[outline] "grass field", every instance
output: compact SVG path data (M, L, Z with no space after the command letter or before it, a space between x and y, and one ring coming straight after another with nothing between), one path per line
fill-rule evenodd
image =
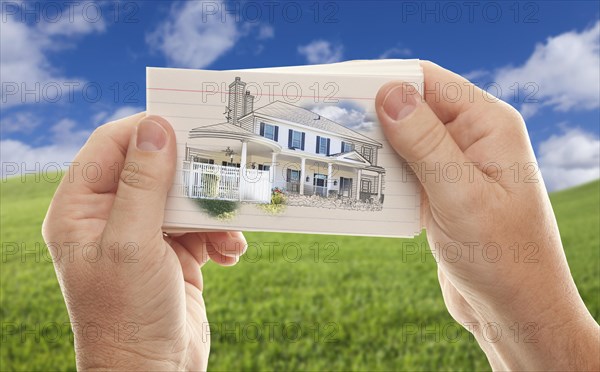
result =
M281 234L247 233L250 246L247 254L236 267L223 268L210 264L204 269L205 297L212 326L213 340L209 367L213 370L409 370L475 370L489 369L484 355L468 333L460 329L445 310L437 280L435 263L428 253L423 235L412 241L390 239ZM16 177L1 185L1 299L2 345L0 355L0 370L74 370L75 366L68 317L55 275L40 234L40 225L57 183L42 180L38 183L30 176L25 183ZM596 182L557 193L552 197L568 259L579 290L596 320L600 320L600 182ZM421 254L408 254L404 244L415 242L423 246Z

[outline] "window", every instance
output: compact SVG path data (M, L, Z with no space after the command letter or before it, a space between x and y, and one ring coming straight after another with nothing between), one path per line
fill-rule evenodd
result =
M317 136L316 139L316 150L315 150L317 154L322 154L329 155L329 151L330 139L323 137Z
M372 148L370 147L366 147L366 146L362 148L362 154L365 159L370 162L372 161Z
M288 142L288 146L289 148L298 149L304 150L304 145L305 135L303 132L295 131L290 129L289 132Z
M235 163L224 161L222 161L222 166L235 167L240 168L240 163Z
M260 125L260 135L266 138L270 139L274 141L278 141L278 126L268 124L261 122Z
M269 171L270 169L270 165L264 164L259 164L258 167L259 170L264 171Z
M210 164L214 164L214 160L213 159L209 159L196 156L192 156L192 161L198 163Z
M341 152L343 153L350 152L354 150L354 145L351 143L342 141L342 145Z
M371 193L371 180L367 179L362 179L361 182L361 192L370 193Z

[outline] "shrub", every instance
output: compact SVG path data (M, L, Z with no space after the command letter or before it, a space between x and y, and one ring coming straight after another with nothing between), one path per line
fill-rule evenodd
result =
M194 199L198 206L205 212L210 216L213 217L226 220L234 217L236 211L239 207L239 202L233 201L224 200L206 199Z
M284 204L285 204L285 198L284 194L280 193L273 193L271 199L271 204L277 205Z

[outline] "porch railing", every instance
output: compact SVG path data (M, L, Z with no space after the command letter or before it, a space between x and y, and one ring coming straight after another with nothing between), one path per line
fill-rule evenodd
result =
M250 201L269 203L271 199L271 184L268 171L263 171L252 169L246 169L245 176L241 176L242 169L236 167L224 166L186 161L184 161L182 172L182 193L188 197L208 199Z

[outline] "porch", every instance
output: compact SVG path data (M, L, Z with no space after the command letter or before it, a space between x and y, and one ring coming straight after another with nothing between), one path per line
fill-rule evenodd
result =
M269 171L235 167L189 161L183 161L182 175L183 177L182 182L183 194L190 198L196 198L235 201L240 201L264 203L270 203L272 185L269 175Z

